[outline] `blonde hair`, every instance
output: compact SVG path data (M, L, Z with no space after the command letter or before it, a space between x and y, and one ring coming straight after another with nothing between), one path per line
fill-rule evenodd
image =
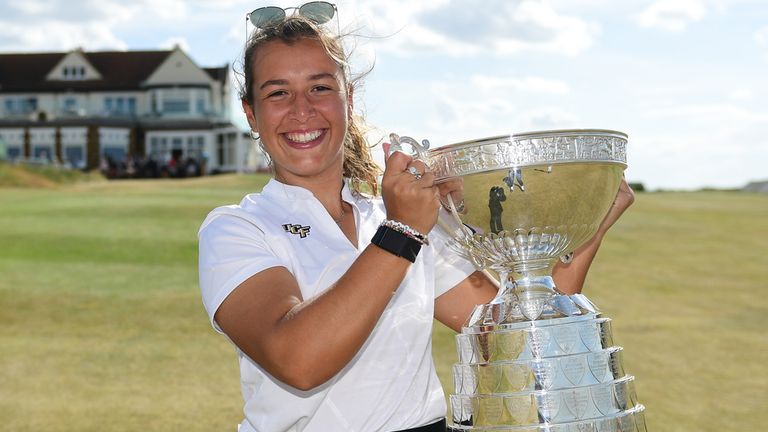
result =
M359 83L361 77L352 78L349 67L348 56L345 52L339 37L332 36L312 22L298 15L293 15L274 25L256 31L249 40L244 53L243 66L244 84L241 88L240 95L241 100L253 108L254 100L253 90L254 80L254 59L259 48L272 41L279 41L290 45L304 39L309 39L318 41L330 57L338 66L343 73L345 85L351 85L354 89ZM344 142L343 176L350 179L350 186L359 193L365 185L374 194L378 193L377 178L381 170L374 161L364 135L366 131L362 117L353 114L349 120Z

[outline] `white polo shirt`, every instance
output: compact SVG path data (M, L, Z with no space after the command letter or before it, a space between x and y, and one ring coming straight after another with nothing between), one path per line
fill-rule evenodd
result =
M431 349L431 337L435 298L457 284L475 270L470 263L448 250L443 236L437 228L430 235L430 246L424 246L363 347L346 367L326 383L310 391L300 391L276 380L238 349L245 417L239 432L312 431L395 431L429 424L445 416L446 409L443 392L435 372ZM203 302L215 329L221 331L212 318L223 300L240 284L254 274L271 267L283 266L296 278L304 299L318 295L338 280L367 246L386 214L382 200L351 192L345 181L341 197L354 208L359 246L352 245L322 205L309 190L270 180L261 193L247 195L240 204L217 208L208 215L199 230L199 272Z

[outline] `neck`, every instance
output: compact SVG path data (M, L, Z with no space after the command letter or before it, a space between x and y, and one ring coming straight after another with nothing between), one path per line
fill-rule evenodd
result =
M311 191L326 209L333 219L337 219L343 214L343 201L341 197L341 192L343 185L343 177L340 168L337 172L329 173L320 176L306 177L293 175L276 170L273 177L278 181L282 183L294 186L298 186Z

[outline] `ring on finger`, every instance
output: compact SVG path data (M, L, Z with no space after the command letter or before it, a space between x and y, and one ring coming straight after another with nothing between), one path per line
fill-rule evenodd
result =
M416 169L415 167L411 166L409 166L407 170L411 175L413 175L416 180L420 180L422 178L423 174Z

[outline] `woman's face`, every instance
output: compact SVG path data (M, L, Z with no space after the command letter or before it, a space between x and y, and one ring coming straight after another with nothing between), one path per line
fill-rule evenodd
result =
M291 45L276 40L260 47L253 61L253 92L254 102L252 107L244 106L251 128L259 133L262 142L273 161L276 175L289 182L297 177L315 177L326 175L341 178L343 159L343 144L348 125L349 99L342 71L328 55L319 42L311 39L303 39Z

